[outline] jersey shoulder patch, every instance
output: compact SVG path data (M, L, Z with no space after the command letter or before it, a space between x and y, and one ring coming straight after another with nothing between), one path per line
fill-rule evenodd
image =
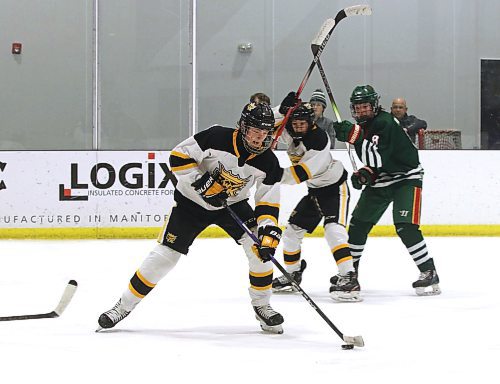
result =
M200 147L204 151L210 149L214 149L232 153L234 152L233 145L233 136L235 129L218 125L214 125L206 129L195 134L194 138Z

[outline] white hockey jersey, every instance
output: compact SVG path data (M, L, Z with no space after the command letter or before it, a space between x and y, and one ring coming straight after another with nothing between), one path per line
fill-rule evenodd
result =
M227 200L229 205L249 198L251 186L256 186L255 199L255 215L259 226L278 225L280 193L280 182L283 171L276 156L270 149L259 155L251 154L245 149L239 131L235 129L215 125L190 137L179 144L171 151L170 160L171 168L178 180L176 188L182 195L208 210L224 209L208 205L194 189L191 184L207 171L212 174L217 170L220 175L220 182L229 196Z
M283 176L281 182L290 185L299 184L305 181L308 188L319 188L331 185L337 182L343 177L345 170L341 161L333 159L330 150L330 140L327 133L313 125L313 128L304 136L302 140L294 140L285 128L282 133L280 140L287 145L287 153L292 163L292 166L284 169Z

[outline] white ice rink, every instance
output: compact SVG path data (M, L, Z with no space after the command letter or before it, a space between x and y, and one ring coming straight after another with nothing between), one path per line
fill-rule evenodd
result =
M230 239L197 239L191 251L130 315L112 331L94 333L99 314L113 305L127 286L129 279L155 243L151 240L49 241L0 241L1 298L0 316L49 312L54 309L68 280L75 279L80 286L62 318L53 319L0 322L0 383L7 383L272 383L478 383L498 383L500 354L500 293L498 287L500 238L429 238L426 242L435 259L441 281L442 296L418 298L410 286L419 273L398 238L370 238L360 268L360 280L364 302L335 304L328 296L329 277L335 273L334 263L322 238L306 238L303 253L308 263L302 286L339 329L347 335L362 335L367 346L349 351L340 350L341 340L299 294L273 296L271 305L285 317L284 335L263 334L254 318L247 291L248 275L246 259L241 249Z

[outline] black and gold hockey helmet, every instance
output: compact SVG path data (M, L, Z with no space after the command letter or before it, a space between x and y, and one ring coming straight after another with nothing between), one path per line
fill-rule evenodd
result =
M254 154L258 154L262 153L270 147L272 143L274 130L274 125L275 121L274 114L270 106L266 103L247 103L242 111L240 119L237 124L240 132L245 149L249 152ZM259 148L257 148L250 143L247 139L248 128L255 128L266 131L267 135Z
M302 102L291 114L288 122L286 126L287 131L293 138L297 140L301 140L312 128L314 124L314 119L315 115L312 106L309 102ZM308 128L307 132L302 133L295 132L293 128L292 124L294 120L305 120L308 124Z

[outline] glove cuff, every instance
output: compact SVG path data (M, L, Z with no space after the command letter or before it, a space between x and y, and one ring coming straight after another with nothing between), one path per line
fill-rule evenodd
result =
M357 142L361 135L362 131L361 126L355 123L349 133L347 143L354 144Z
M375 182L377 175L374 170L367 166L365 166L359 170L357 174L360 174L361 178L366 180L361 180L361 183L365 185L371 185Z

